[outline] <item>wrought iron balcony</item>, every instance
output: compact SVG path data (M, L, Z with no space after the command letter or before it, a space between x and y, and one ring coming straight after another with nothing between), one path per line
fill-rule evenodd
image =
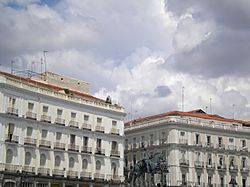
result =
M76 171L70 170L68 171L67 172L67 177L72 178L78 178L78 172Z
M238 166L236 165L230 165L229 167L229 171L232 172L238 172Z
M100 180L104 180L105 179L105 175L104 174L96 173L95 172L94 177L95 179Z
M79 145L71 144L69 144L68 147L68 151L72 151L77 152L79 151Z
M69 123L69 126L75 128L79 128L79 123L73 120L72 119Z
M96 148L95 153L96 154L105 155L105 149L100 148Z
M185 159L180 159L179 162L181 167L189 167L189 160Z
M7 114L9 114L13 115L18 116L18 109L17 109L13 107L8 107L7 110Z
M194 164L196 169L200 169L204 167L204 162L202 161L195 161Z
M55 142L54 143L54 149L66 150L65 149L65 143Z
M29 111L27 112L26 113L26 117L27 119L31 119L36 120L37 118L37 114L35 113L31 113L33 112Z
M51 123L51 116L45 115L41 115L41 119L39 119L43 122L46 122Z
M119 135L119 129L113 128L111 130L111 134Z
M228 150L231 150L236 151L237 149L238 148L234 145L228 145Z
M179 141L180 144L184 144L187 145L188 144L188 140L183 138L180 138Z
M57 168L53 169L52 172L53 176L59 176L64 177L64 175L65 171L61 169Z
M81 152L84 153L92 153L92 148L91 147L83 146L81 148Z
M217 166L217 170L223 172L227 171L226 170L226 165L224 164L220 164Z
M45 147L50 148L51 146L51 142L44 139L41 139L39 142L39 147Z
M216 144L216 149L225 150L225 145L223 144Z
M92 176L91 172L82 171L80 174L80 177L86 179L91 179L92 177Z
M43 175L46 176L50 175L50 168L39 167L37 171L38 176L39 175Z
M95 131L104 133L105 131L103 126L97 125L95 129Z
M24 140L24 145L31 145L36 146L37 140L33 138L29 137L25 137Z
M5 138L5 142L16 143L18 143L19 138L20 137L12 134L6 134Z
M214 148L214 144L212 143L210 143L206 142L205 147L205 148L210 149Z
M120 157L120 152L117 150L111 150L110 156L116 157Z
M215 170L215 163L211 163L207 162L206 165L206 169L209 170Z
M56 124L60 125L65 126L65 119L60 118L62 117L57 117L55 120L55 124Z
M22 166L22 172L29 173L35 173L35 167L33 167L25 165L26 166Z
M91 132L91 125L87 123L83 123L82 125L82 129L85 130L90 130Z

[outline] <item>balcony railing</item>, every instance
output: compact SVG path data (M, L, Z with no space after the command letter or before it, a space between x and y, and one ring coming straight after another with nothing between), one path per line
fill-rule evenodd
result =
M5 142L18 143L19 138L20 137L12 134L6 134L5 138Z
M69 126L75 128L79 128L79 123L73 120L72 119L69 123Z
M238 170L238 166L236 165L230 165L229 167L229 171L232 172L237 172Z
M14 172L17 173L15 172L20 171L21 167L19 165L9 164L2 164L2 168L5 168L3 169L10 172Z
M214 144L212 143L210 143L206 142L205 147L206 148L214 148Z
M225 145L223 144L216 144L216 149L224 150L225 149Z
M17 109L13 107L8 107L7 109L7 113L13 115L18 116L18 109Z
M220 171L226 171L226 165L224 164L220 164L217 166L217 170Z
M27 166L23 166L22 168L22 172L31 173L35 173L35 167Z
M95 172L94 177L95 179L100 180L104 180L105 179L105 175L104 174L96 173Z
M204 166L204 162L202 161L196 161L194 162L195 168L203 168Z
M24 145L31 145L36 146L37 140L33 138L29 137L25 137L24 140Z
M111 180L115 182L121 182L122 176L116 175L111 175Z
M188 144L188 140L183 138L180 138L179 141L180 144L184 144L187 145Z
M95 153L96 154L105 155L105 149L100 148L96 148Z
M162 140L161 138L159 142L160 144L161 145L167 144L167 138L163 138Z
M238 148L234 145L228 145L228 150L231 150L236 151L237 149Z
M68 147L68 151L73 151L78 152L79 150L79 145L71 144L69 144Z
M52 170L52 174L55 176L62 176L63 178L65 171L61 169L56 168Z
M91 172L82 171L80 174L80 176L81 178L90 179L92 178L92 176Z
M65 143L55 142L54 143L54 149L66 150L65 149Z
M92 148L91 147L83 146L81 148L81 152L84 153L92 153Z
M111 130L111 134L119 135L119 129L113 128Z
M51 142L47 140L41 139L39 142L39 147L45 147L50 148L51 146Z
M27 112L26 113L26 117L27 119L31 119L36 120L37 118L37 114L35 113L31 113L33 112L29 111Z
M104 127L99 125L97 125L95 129L95 131L104 133Z
M209 170L214 170L215 168L215 163L211 163L207 162L206 165L206 169Z
M116 157L120 157L120 152L117 150L111 150L111 152L110 156Z
M249 166L241 166L240 171L243 172L249 172L250 170Z
M46 122L51 123L51 116L45 115L41 115L41 119L39 119L43 122Z
M82 125L82 129L85 130L91 130L91 125L87 123L83 123Z
M241 147L240 146L239 151L245 152L248 152L248 148L246 147Z
M55 123L59 125L65 126L65 119L63 119L59 117L58 116L55 120Z
M202 142L200 141L196 142L195 140L194 142L194 146L198 147L202 147Z
M46 175L44 176L50 175L50 168L39 167L37 171L38 175Z
M76 171L71 170L67 171L67 177L72 178L77 178L78 176L78 172Z
M189 160L185 159L180 159L179 162L181 167L188 167L189 165Z

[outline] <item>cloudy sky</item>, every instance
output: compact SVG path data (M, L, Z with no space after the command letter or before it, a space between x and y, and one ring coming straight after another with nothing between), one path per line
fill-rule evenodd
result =
M122 104L126 109L129 118L141 117L171 110L182 110L182 91L184 86L184 111L200 108L206 111L232 118L234 113L235 118L250 118L250 28L250 1L246 0L205 0L201 1L189 0L128 0L124 1L110 0L0 0L0 69L6 71L10 71L10 61L15 60L14 69L29 69L40 71L40 62L43 55L42 51L47 50L47 62L48 70L85 80L91 84L91 94L105 99L107 95L111 96L114 102Z

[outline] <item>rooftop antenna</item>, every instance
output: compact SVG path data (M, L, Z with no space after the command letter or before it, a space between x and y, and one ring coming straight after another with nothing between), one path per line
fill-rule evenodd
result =
M45 80L47 77L47 72L46 74L47 70L47 66L46 61L47 63L46 57L46 53L48 53L47 49L46 51L45 49L43 52L44 57L43 62L44 60L45 73Z
M182 90L182 112L184 112L184 91L185 87L183 85Z
M232 105L233 111L233 119L235 119L235 104Z
M11 74L14 74L14 65L15 61L13 60L11 60Z
M205 106L206 113L208 110L208 106Z
M212 98L210 98L210 114L212 114Z

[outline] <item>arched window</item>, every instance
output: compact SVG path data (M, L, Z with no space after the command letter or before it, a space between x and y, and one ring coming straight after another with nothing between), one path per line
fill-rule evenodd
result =
M13 158L13 153L11 149L8 149L6 152L6 163L11 163Z
M40 166L45 166L46 162L46 158L45 154L41 154L40 157Z
M31 161L31 156L30 152L26 152L25 155L25 165L30 165Z
M101 167L101 162L100 161L96 161L96 171L99 171L100 173Z
M69 168L74 168L74 166L75 162L73 157L70 157L69 160Z
M57 155L55 158L55 167L60 167L61 160L60 156Z
M83 170L87 170L88 166L88 162L85 158L82 162L82 168Z
M111 167L112 175L117 175L117 168L115 163L112 163Z

